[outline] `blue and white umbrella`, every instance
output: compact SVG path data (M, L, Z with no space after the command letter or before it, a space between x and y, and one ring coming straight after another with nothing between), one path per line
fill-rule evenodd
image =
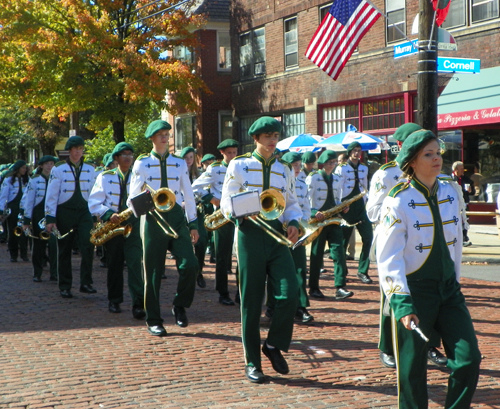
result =
M320 142L315 145L318 147L336 146L337 147L341 146L346 148L353 142L360 142L363 151L367 151L376 149L379 147L382 149L388 149L387 143L383 140L377 137L364 133L358 132L355 126L349 124L346 132L336 134L326 137Z
M315 146L317 143L323 140L322 136L317 135L305 134L299 134L301 135L292 136L282 140L278 142L276 146L278 150L283 151L288 150L292 152L301 153L308 151L315 152L319 151L323 148Z

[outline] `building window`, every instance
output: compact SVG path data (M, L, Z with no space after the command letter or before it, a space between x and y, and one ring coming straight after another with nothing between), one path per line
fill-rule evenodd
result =
M260 28L240 35L240 74L241 78L250 78L265 74L265 28Z
M305 133L305 112L298 112L296 113L287 113L282 115L283 121L283 126L282 139L292 136L299 135Z
M284 38L285 64L285 68L294 68L298 66L298 49L297 26L297 17L285 20L284 25Z
M471 22L474 23L481 22L487 20L493 19L499 17L499 0L470 0L471 14Z
M466 0L453 0L450 5L446 19L442 26L442 27L446 29L450 28L454 28L466 25Z
M232 132L233 130L233 117L231 111L219 111L219 143L223 140L233 138Z
M386 11L387 15L386 24L386 29L387 43L397 42L403 40L405 37L403 33L406 33L405 10L405 0L386 0Z
M218 65L217 69L220 71L230 71L231 67L231 56L230 37L229 32L225 31L217 31L217 41L218 61Z
M255 147L254 141L252 137L248 135L248 131L253 123L261 116L254 116L252 117L242 118L240 122L240 154L242 154L253 151Z
M335 134L346 131L348 123L359 129L359 108L358 104L353 104L351 105L330 107L323 109L323 134Z
M175 118L175 150L178 151L182 150L185 147L191 146L195 147L196 123L196 117L193 115L184 115Z
M363 103L363 131L393 128L397 128L404 123L405 109L403 96L399 98L396 98Z
M192 50L185 46L176 46L174 49L174 56L175 58L184 62L188 64L190 64L194 63L194 54Z

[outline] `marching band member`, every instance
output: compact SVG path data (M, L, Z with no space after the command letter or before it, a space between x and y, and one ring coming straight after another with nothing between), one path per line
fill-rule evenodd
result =
M208 168L216 159L215 155L209 153L204 155L201 160L202 170L205 171L208 169Z
M18 216L21 210L21 201L24 190L29 180L27 172L26 161L19 160L9 167L9 171L3 180L0 195L0 211L5 212L8 208L12 212L6 221L8 230L8 247L10 254L10 262L17 262L19 250L23 261L29 261L27 254L27 237L23 234L19 237L13 234L18 222Z
M237 156L238 142L232 139L226 139L220 143L217 147L223 157L222 161L213 162L207 169L193 184L193 188L195 195L200 197L203 204L211 204L219 209L222 189L227 168L232 159ZM228 306L236 305L229 295L228 284L228 273L231 268L232 251L235 227L233 223L227 223L214 231L215 255L216 266L215 271L216 285L216 289L219 293L219 303Z
M298 288L293 260L289 249L246 218L238 222L237 235L237 248L241 302L242 338L245 356L245 373L250 382L259 383L266 381L262 371L260 349L260 319L263 299L265 291L266 279L271 282L275 299L274 315L267 338L261 350L270 360L274 370L285 375L289 372L288 365L280 351L288 351L292 336L294 316L296 311ZM281 192L285 200L285 209L280 219L264 222L278 231L282 231L282 223L287 223L288 238L292 243L298 240L298 221L302 216L294 190L294 182L288 165L275 158L274 153L282 127L280 122L270 117L262 117L253 123L248 132L256 144L256 149L251 153L237 157L229 163L222 192L221 209L224 215L229 218L233 212L232 195L245 190L255 190L259 192L271 189Z
M156 336L165 336L166 332L161 315L159 296L162 276L165 270L165 261L167 249L175 257L179 278L173 304L173 313L177 325L184 328L189 324L185 309L190 307L194 297L198 267L198 263L193 251L193 245L198 239L198 223L196 217L196 207L186 164L184 160L168 153L168 143L171 126L168 122L161 120L155 120L149 124L145 134L146 138L151 140L153 148L150 153L139 156L133 166L129 197L129 200L142 192L145 183L155 190L166 186L176 194L176 204L169 212L159 212L158 221L149 213L145 215L144 228L142 232L144 265L145 273L145 299L146 321L149 333ZM174 239L166 234L159 223L166 221L179 236ZM185 206L185 216L182 207L183 199ZM186 217L188 222L186 226Z
M214 235L212 231L207 231L208 241L208 245L207 254L209 251L210 257L210 263L215 264L215 252ZM216 159L215 155L208 153L203 156L201 160L202 170L205 172L208 168ZM206 202L203 206L205 217L208 215L213 214L215 210L213 205L210 203L206 204Z
M309 295L316 298L325 298L319 287L320 270L323 264L325 244L328 240L331 258L335 260L334 271L335 283L336 291L335 295L336 299L344 299L352 296L354 292L348 291L345 287L346 285L348 269L346 264L345 253L343 242L342 227L337 224L332 224L324 227L319 235L313 242L311 248L309 282ZM306 179L311 206L311 210L310 217L316 218L320 222L325 219L323 212L334 207L340 203L339 196L339 178L333 172L337 164L337 154L331 150L325 150L320 156L318 160L318 164L322 164L323 168L317 172L311 172ZM344 214L349 209L345 208Z
M123 290L124 280L123 276L124 262L126 262L128 273L128 285L132 302L132 314L134 318L141 319L145 317L144 304L144 282L142 278L142 244L140 234L140 220L133 215L126 219L122 220L119 215L127 209L128 192L130 188L131 169L134 159L134 149L129 143L121 142L116 145L111 154L112 160L117 162L117 167L111 170L106 170L99 174L90 195L88 204L91 214L99 218L104 223L109 222L120 225L130 224L132 228L129 236L125 237L121 234L114 237L102 244L106 251L107 267L108 310L113 313L121 313L120 305L123 301Z
M198 231L199 237L194 247L195 255L198 261L199 269L196 282L200 288L206 288L206 282L202 274L205 263L206 250L208 243L208 233L204 225L204 210L202 206L197 206L197 211ZM180 157L185 160L188 169L189 177L191 184L200 177L200 173L196 163L195 149L192 147L184 147L180 153Z
M339 196L342 201L349 199L362 191L367 191L368 181L368 168L360 162L362 148L360 142L352 142L347 148L348 161L339 165L334 173L340 178L339 191ZM357 200L349 207L349 211L342 216L348 224L354 224L360 235L362 240L362 248L359 260L357 277L365 284L371 284L372 281L368 274L370 262L369 255L373 237L373 232L372 225L366 214L365 204L365 200ZM344 254L355 226L351 227L343 227L344 247Z
M394 346L398 376L398 396L400 408L427 408L428 404L426 373L428 345L423 338L435 329L442 338L448 357L448 366L451 370L445 408L469 408L477 384L481 357L471 318L459 285L462 250L462 215L459 195L449 181L438 179L442 165L441 149L437 139L431 131L421 130L413 133L406 139L396 160L407 180L396 185L383 201L381 211L381 230L377 236L376 251L380 281L387 298L383 313L391 314ZM420 334L410 330L419 328Z
M45 155L39 161L35 174L29 181L23 199L24 215L23 230L30 229L34 237L39 237L41 232L39 225L40 220L44 218L45 214L45 207L46 195L50 173L58 159L50 155ZM32 252L33 276L33 282L42 282L41 276L43 271L44 260L46 255L47 241L40 239L34 239ZM50 281L57 281L58 272L57 269L57 240L54 235L50 235L48 240L50 271Z
M305 182L306 177L312 172L314 171L314 167L317 161L317 158L315 153L311 152L304 152L301 157L302 165L301 171L299 174L298 178L303 181Z
M84 140L79 136L71 136L65 146L65 150L69 150L69 156L66 161L58 162L51 170L45 203L46 229L50 234L55 227L63 236L73 229L72 233L58 241L58 270L60 295L64 298L72 298L71 288L72 284L72 266L71 257L74 233L77 232L79 242L78 246L81 253L80 276L80 292L87 293L97 293L93 286L92 273L94 248L90 241L90 231L93 226L93 220L88 208L88 198L95 181L95 175L93 166L84 162Z

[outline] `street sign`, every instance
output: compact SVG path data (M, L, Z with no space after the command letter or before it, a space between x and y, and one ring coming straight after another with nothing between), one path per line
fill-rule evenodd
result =
M480 73L480 59L451 58L447 57L439 57L438 55L437 68L438 72L459 73Z
M415 40L394 46L394 59L395 59L415 54L418 52L417 45L418 40L416 38Z

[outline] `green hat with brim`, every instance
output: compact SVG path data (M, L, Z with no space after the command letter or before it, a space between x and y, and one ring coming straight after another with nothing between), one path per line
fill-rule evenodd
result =
M216 159L215 155L211 154L205 154L202 158L201 163L203 163L210 160L216 160Z
M323 151L318 159L318 164L323 164L328 161L333 159L337 159L337 154L335 151L331 150L326 150L324 151Z
M189 153L191 152L195 153L195 149L192 147L187 147L183 148L180 154L180 157L183 158Z
M219 150L222 150L228 148L237 148L239 145L238 141L237 141L233 139L227 139L223 141L217 146L218 151Z
M68 140L65 146L65 150L69 150L73 147L84 146L85 144L84 140L82 137L78 136L72 136L68 138Z
M145 137L148 139L152 137L155 133L161 130L171 130L171 126L168 122L161 120L155 120L149 124L145 133Z
M304 163L309 164L314 163L317 161L317 157L316 157L315 153L311 152L306 152L302 154L302 159L301 157L302 163Z
M397 141L404 142L411 133L424 129L421 126L415 123L409 122L398 127L393 136L393 138L397 140Z
M251 136L258 135L263 133L278 132L280 133L282 130L282 125L279 121L271 117L265 116L260 118L253 123L248 131L248 135Z
M115 159L115 157L119 155L122 152L128 150L134 152L133 146L130 144L126 142L121 142L116 145L111 153L112 158Z
M26 165L26 162L23 160L17 160L16 162L12 164L9 168L9 172L15 172L21 168L22 166Z
M281 157L282 160L291 164L297 161L301 161L301 155L295 152L288 152Z
M415 155L420 149L430 141L437 138L433 132L429 130L421 129L421 130L414 132L406 138L402 145L401 150L396 158L396 160L401 169L404 170Z
M43 157L39 159L38 164L39 165L43 165L43 164L51 161L55 163L59 160L55 157L51 155L44 155Z
M350 143L347 148L347 155L350 156L351 151L356 148L362 148L361 144L359 142L355 141L351 143Z

